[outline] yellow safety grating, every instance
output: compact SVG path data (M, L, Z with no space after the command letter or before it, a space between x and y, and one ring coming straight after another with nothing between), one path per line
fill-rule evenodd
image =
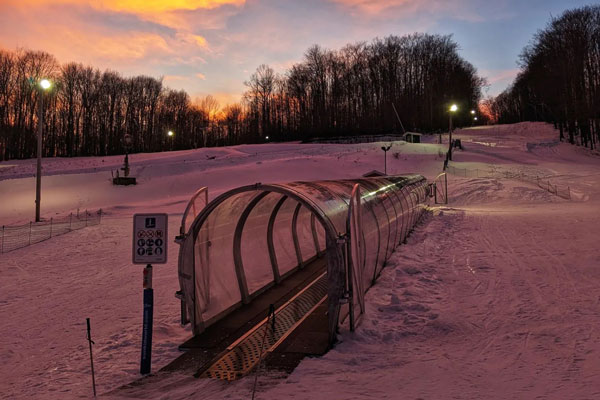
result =
M206 370L201 376L229 381L239 379L253 370L259 363L264 355L275 348L298 324L304 317L323 301L327 294L327 280L326 273L323 273L289 301L278 309L275 313L275 322L273 326L271 319L265 319L246 335L229 347L227 353Z

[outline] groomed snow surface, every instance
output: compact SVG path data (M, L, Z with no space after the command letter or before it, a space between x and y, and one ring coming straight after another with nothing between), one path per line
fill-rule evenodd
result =
M465 150L456 152L452 165L458 168L510 171L538 175L558 185L570 186L574 200L563 200L530 183L514 180L449 176L450 205L433 207L404 246L400 246L375 286L367 293L367 314L357 332L341 334L339 344L322 358L305 359L290 376L261 371L256 399L599 399L600 391L600 253L597 249L600 230L600 157L592 152L556 141L559 135L549 124L527 123L458 131ZM179 325L179 303L173 295L178 288L176 265L178 248L173 242L187 200L199 186L209 186L210 197L244 184L357 177L370 170L383 168L382 143L342 145L288 143L131 155L132 171L140 183L134 187L115 187L110 184L110 170L120 167L122 157L44 159L42 214L48 218L78 209L102 209L106 215L101 225L66 234L35 245L0 255L0 398L64 399L93 397L84 319L91 317L96 379L101 394L138 378L142 307L142 266L131 265L132 214L138 212L169 212L169 263L154 267L155 306L153 360L154 372L178 356L177 346L191 334ZM128 392L127 397L173 399L249 399L255 376L228 384L176 374ZM0 163L0 225L27 222L34 213L35 160ZM388 172L396 174L416 172L433 179L442 167L444 147L431 138L424 144L395 143L388 155Z

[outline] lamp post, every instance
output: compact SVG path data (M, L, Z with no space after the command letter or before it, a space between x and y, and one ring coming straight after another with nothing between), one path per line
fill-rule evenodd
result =
M36 184L36 211L35 222L40 222L41 185L41 169L42 147L42 139L44 104L44 94L52 85L50 81L46 79L42 79L39 83L38 91L39 95L38 116L37 139L37 161Z
M389 151L391 147L391 144L387 146L382 146L381 148L384 152L384 174L387 175L387 151Z
M170 129L167 133L167 135L170 139L170 150L173 150L173 140L174 132L171 130Z
M452 119L453 113L454 113L458 110L458 106L456 104L452 104L450 108L449 109L449 142L448 159L452 161L452 129L453 131L452 123Z
M124 167L122 168L124 172L124 177L128 177L129 175L130 170L128 158L128 154L130 151L132 147L132 136L129 134L125 134L123 138L123 143L125 151Z

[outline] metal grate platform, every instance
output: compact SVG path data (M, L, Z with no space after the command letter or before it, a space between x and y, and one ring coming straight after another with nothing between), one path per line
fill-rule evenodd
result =
M249 373L261 360L261 347L263 356L279 345L302 321L308 315L325 300L327 293L327 274L323 273L276 311L273 325L272 320L264 319L251 330L227 348L227 352L205 371L201 376L229 381L238 379Z

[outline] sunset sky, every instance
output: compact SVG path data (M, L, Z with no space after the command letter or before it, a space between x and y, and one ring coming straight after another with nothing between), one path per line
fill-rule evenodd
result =
M419 32L453 34L463 57L475 65L481 75L487 77L491 85L487 94L496 95L510 83L518 71L517 61L518 55L537 30L544 27L550 18L567 9L592 3L578 0L332 0L325 1L301 0L0 0L0 48L13 50L19 47L46 51L56 56L60 63L74 61L104 69L116 70L126 76L137 75L163 76L165 85L175 89L184 89L193 97L213 94L222 104L239 100L244 88L244 83L259 64L270 64L277 72L283 72L293 63L301 60L306 49L313 44L336 49L350 42L369 41L373 38Z

